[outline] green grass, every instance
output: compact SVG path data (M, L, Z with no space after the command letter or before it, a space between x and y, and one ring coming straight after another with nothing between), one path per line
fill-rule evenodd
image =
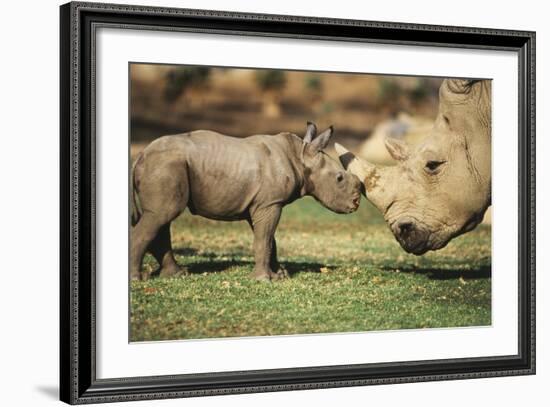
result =
M252 234L246 222L217 222L185 214L172 224L172 237L178 263L188 267L191 276L171 279L155 279L131 284L131 341L144 341L200 338L363 331L378 330L491 325L491 242L490 227L483 225L451 242L445 249L419 257L407 254L402 250L377 212L364 199L358 212L351 215L334 215L311 199L305 198L285 208L276 234L280 260L291 274L291 279L269 283L256 282L247 276L253 269ZM147 254L143 268L153 271L158 264Z

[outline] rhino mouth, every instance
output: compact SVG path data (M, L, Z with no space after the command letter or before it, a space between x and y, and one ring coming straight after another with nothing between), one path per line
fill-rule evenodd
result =
M351 207L349 211L349 213L353 213L354 212L359 208L361 196L360 194L356 194L352 199Z
M428 251L431 250L428 246L426 242L420 242L413 244L410 243L402 240L402 239L397 238L398 241L403 249L408 253L413 254L419 256L424 254Z
M396 235L396 239L404 250L408 253L413 254L419 256L424 254L429 251L435 251L444 248L447 244L449 240L443 240L439 239L433 234L426 231L426 237L419 238L418 240L411 239L407 239Z
M429 250L433 250L430 240L431 235L428 229L419 222L412 218L408 217L402 217L391 224L390 227L396 239L404 250L409 253L417 255L423 255Z
M326 208L336 213L341 214L350 214L354 212L359 208L361 196L360 194L355 194L349 202L345 200L335 201L337 202L331 201L327 202L318 198L317 196L313 195L313 198Z

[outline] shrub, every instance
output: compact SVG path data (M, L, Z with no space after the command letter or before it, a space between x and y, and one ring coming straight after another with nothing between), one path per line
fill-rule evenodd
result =
M179 98L188 88L195 86L201 86L207 83L210 75L210 68L206 67L177 67L167 73L165 79L164 97L166 101L172 102Z

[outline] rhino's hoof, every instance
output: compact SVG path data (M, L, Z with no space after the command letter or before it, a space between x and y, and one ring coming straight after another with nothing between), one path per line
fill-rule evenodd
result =
M130 276L131 281L141 281L142 277L141 279L141 273L132 273Z
M187 268L183 267L175 267L171 268L163 268L160 270L159 277L162 278L174 278L188 276L189 272Z
M281 280L289 277L288 273L285 269L281 268L276 272L269 271L263 272L255 272L251 273L251 277L259 281L264 281L269 282L273 280Z
M258 281L266 282L270 282L271 281L271 277L269 273L265 272L254 272L250 274L250 277Z
M174 276L175 277L185 277L190 275L190 273L186 267L179 267L178 271L177 272Z
M282 267L278 269L278 270L274 275L273 279L285 279L290 277L288 271Z

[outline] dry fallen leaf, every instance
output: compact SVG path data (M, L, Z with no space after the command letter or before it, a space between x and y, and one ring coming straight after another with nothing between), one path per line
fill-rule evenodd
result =
M320 270L321 273L325 274L329 272L330 270L326 267L321 267Z

